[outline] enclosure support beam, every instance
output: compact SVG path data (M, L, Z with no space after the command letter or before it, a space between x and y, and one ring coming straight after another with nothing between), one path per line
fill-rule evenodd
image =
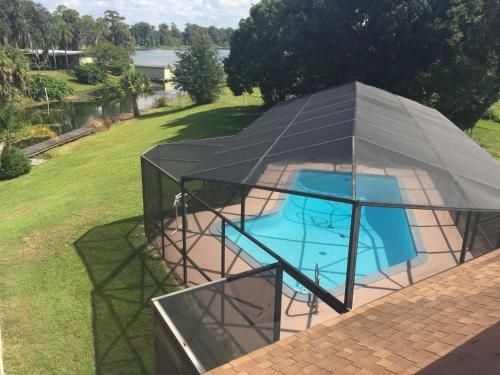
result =
M162 188L163 190L162 181L162 174L158 169L157 171L158 175L159 197L159 203L160 220L161 240L161 254L162 258L165 258L165 241L164 237L165 235L164 220L163 199L163 194Z
M348 257L347 266L346 281L344 302L345 308L349 312L352 308L353 302L353 297L355 282L355 273L359 231L361 206L357 203L354 203L352 207L352 212L350 234Z
M281 321L282 299L283 272L283 268L279 261L276 265L276 272L275 291L274 314L273 337L273 342L280 341Z
M188 283L187 268L187 240L186 236L187 224L186 211L185 192L184 181L181 181L181 196L182 228L182 244L183 266L183 279L185 285L189 284Z
M465 261L466 253L468 245L470 234L471 225L472 217L472 211L467 214L466 220L466 224L463 239L460 257L460 262L462 265Z
M473 248L475 241L479 225L481 216L481 212L477 212L471 221L471 231L470 238L468 242L470 244L469 247L472 248Z
M226 239L225 228L226 224L224 220L222 218L221 229L221 278L225 278L225 249Z
M246 229L245 228L245 216L246 196L246 187L244 186L242 186L241 195L241 202L240 207L241 205L240 221L240 225L242 230Z

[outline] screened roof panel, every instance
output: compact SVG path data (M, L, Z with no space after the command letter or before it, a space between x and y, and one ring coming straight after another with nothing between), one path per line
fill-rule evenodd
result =
M151 162L168 173L178 181L186 174L193 170L203 160L210 157L211 155L220 150L223 144L233 137L217 137L190 141L164 144L158 145L146 152L143 156Z
M357 123L356 132L356 137L358 138L367 140L380 146L400 153L405 155L430 164L442 167L441 161L430 145L413 138L401 136L394 133L385 131L371 126L361 126Z
M233 164L247 161L257 159L268 150L274 140L267 141L227 150L220 150L220 152L214 153L202 161L195 167L191 173L197 173L206 170L210 170L224 166L228 164Z
M337 171L352 174L352 137L348 138L316 144L309 147L299 148L279 153L271 154L265 157L257 163L254 169L243 182L249 185L283 189L301 192L312 192L331 196L335 192L337 197L345 198L352 198L352 188L347 191L335 191L329 186L310 186L297 183L296 178L297 171L312 170L323 171L331 173Z
M159 161L166 171L169 161L187 164L183 176L189 178L216 180L248 185L315 193L330 198L342 198L382 205L419 206L432 208L500 210L500 165L483 149L438 111L382 90L356 82L277 104L244 130L235 136L204 141L161 145L144 156ZM311 170L351 175L353 189L337 191L331 186L306 187L296 183L297 173L304 170ZM172 164L179 174L179 164Z
M352 123L354 122L355 111L354 107L350 109L338 112L325 116L321 116L298 122L295 122L293 126L289 127L287 130L287 134L292 134L296 132L300 132L306 129L314 128L318 128L326 126L331 125L342 123L348 121Z
M375 175L388 177L393 179L393 183L387 183L387 187L383 192L380 188L374 195L370 185L360 183L356 183L357 199L361 201L395 203L399 203L403 205L415 205L445 207L470 207L467 197L455 183L453 177L449 171L406 155L391 149L385 148L360 138L355 138L356 160L356 181L360 181L360 176ZM397 189L393 187L397 184Z
M327 140L335 140L352 136L352 124L347 123L342 125L335 125L309 130L294 134L281 137L272 148L271 154L286 152L292 149L296 149L304 147L304 144L314 145L323 143Z
M312 110L304 111L297 117L295 123L298 123L304 120L306 121L314 118L318 118L322 116L335 114L350 110L354 110L355 104L355 100L350 100L346 101L338 102L328 105L322 106Z

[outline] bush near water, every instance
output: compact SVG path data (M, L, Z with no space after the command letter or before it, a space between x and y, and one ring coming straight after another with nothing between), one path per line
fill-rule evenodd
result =
M74 90L65 82L59 79L54 78L46 75L40 74L35 74L31 76L28 86L27 96L34 100L41 101L46 99L45 89L47 89L47 95L49 100L63 100L66 96L74 93Z
M0 180L5 180L12 179L25 174L29 173L31 169L31 162L20 149L10 146L12 147L5 148L1 154L0 159Z
M96 64L83 64L74 69L75 76L80 83L95 85L104 82L106 78L106 73L101 67Z

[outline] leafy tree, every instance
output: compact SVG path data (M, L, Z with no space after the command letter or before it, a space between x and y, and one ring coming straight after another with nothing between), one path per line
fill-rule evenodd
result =
M101 41L96 44L96 46L90 49L90 54L93 58L96 64L104 71L111 71L113 74L120 75L129 69L131 61L130 57L131 53L130 49L120 46L114 45L113 43L106 41Z
M195 24L187 23L185 27L183 34L182 32L183 44L186 45L191 45L195 39L199 38L205 35L207 35L205 28Z
M170 29L172 37L180 41L182 37L182 33L175 23L172 23L170 27Z
M472 127L486 109L497 100L500 89L500 42L498 30L500 7L498 0L434 0L418 1L366 0L338 1L310 0L264 0L251 8L250 17L241 21L231 40L231 53L225 64L230 89L237 95L251 91L255 85L260 86L266 103L271 104L291 96L299 95L354 80L359 80L433 106L442 112L463 129Z
M121 45L127 47L133 46L133 41L132 36L127 25L124 21L124 17L120 16L118 12L111 10L107 10L105 13L104 19L108 26L109 32L109 41L116 45Z
M82 36L81 23L79 12L73 9L68 8L63 5L59 5L56 10L54 16L61 19L62 23L61 32L61 46L63 46L65 50L70 49L79 49ZM67 52L66 54L66 61L67 59Z
M159 43L160 45L169 46L177 46L181 44L181 40L178 36L174 36L174 31L167 24L163 23L159 25L158 29L159 39ZM175 27L175 24L173 24L173 27Z
M0 48L0 101L11 99L21 95L25 92L29 78L29 66L27 61L20 51L12 47Z
M85 15L80 18L79 28L81 33L81 44L88 47L91 46L95 46L99 41L107 38L109 34L109 29L108 31L107 25L103 18L99 18L94 20L93 16Z
M230 28L218 28L211 26L207 28L194 24L186 24L184 32L182 33L183 43L186 45L191 45L194 39L203 35L208 35L212 43L217 46L223 46L228 47L229 45L230 38L234 30Z
M47 90L47 95L50 100L61 100L74 92L72 88L64 81L46 75L40 74L35 74L30 77L27 93L27 96L34 100L41 101L46 100L45 89Z
M194 39L191 46L177 52L178 62L174 65L173 74L174 76L173 81L176 88L187 92L194 102L198 104L203 104L210 103L217 99L220 94L223 76L223 69L220 63L217 52L213 47L211 42L208 36L203 34Z
M140 114L138 104L138 100L139 96L144 95L149 95L153 93L153 91L150 82L147 77L143 74L138 72L131 72L129 71L121 78L120 83L120 89L123 94L131 96L133 102L133 106L134 116L139 116Z
M153 47L159 45L159 35L154 26L146 22L140 22L133 25L130 29L130 31L135 40L136 44L147 47Z
M207 30L208 34L215 45L222 47L229 47L230 43L230 38L234 31L232 28L217 28L213 26L209 26Z

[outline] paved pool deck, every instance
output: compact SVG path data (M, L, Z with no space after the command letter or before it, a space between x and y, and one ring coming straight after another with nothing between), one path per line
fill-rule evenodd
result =
M382 273L375 278L357 281L354 296L354 309L358 308L371 301L375 300L458 265L462 242L462 238L448 212L444 211L418 210L406 210L418 254L417 261L409 261ZM188 224L187 245L189 258L209 277L214 280L221 277L221 245L220 236L214 235L215 229L221 225L221 220L211 212L207 211L188 212L187 218ZM283 301L281 333L282 338L304 330L340 315L324 303L319 303L319 314L314 314L311 305L298 299L296 295L283 295ZM253 217L270 212L282 203L284 195L263 190L251 189L246 200L246 217ZM240 256L241 252L230 248L230 242L226 241L225 253L226 265L225 274L236 274L253 268ZM166 246L166 259L182 278L181 254L172 246ZM188 262L188 277L190 285L204 284L208 281L192 264ZM240 205L230 205L220 209L224 216L236 222L240 219ZM180 248L183 240L180 231L174 233L176 226L174 218L166 230ZM336 296L343 301L343 292ZM467 253L466 259L472 259L471 253Z
M357 308L348 313L329 320L256 351L211 371L212 375L255 374L263 375L272 374L410 374L417 373L426 375L435 374L500 374L500 249L466 263Z

